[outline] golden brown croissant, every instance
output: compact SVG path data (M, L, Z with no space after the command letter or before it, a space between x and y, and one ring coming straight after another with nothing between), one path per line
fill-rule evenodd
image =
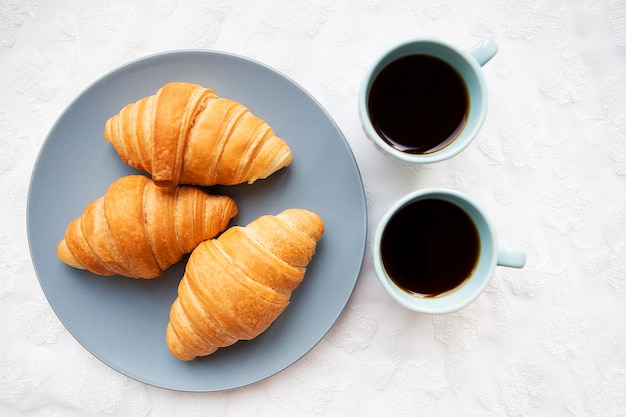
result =
M238 102L218 97L214 91L196 84L173 82L162 87L156 94L127 105L121 111L106 122L104 136L117 151L121 159L137 169L150 173L157 185L171 186L179 184L212 185L231 185L263 179L291 163L292 157L291 151L286 142L277 137L269 125Z
M303 279L306 267L315 253L316 244L324 232L324 225L320 217L311 211L300 209L289 209L275 216L261 216L244 227L233 226L217 238L203 242L192 252L178 290L178 297L172 305L166 336L168 346L173 355L183 360L190 360L196 357L209 355L221 347L229 346L239 340L250 340L265 331L287 306L292 292Z
M160 275L165 269L182 259L183 255L190 252L203 240L212 238L225 229L231 218L237 214L237 206L231 198L226 196L211 195L194 186L182 186L170 188L158 187L147 177L140 175L131 175L117 180L111 184L105 195L88 204L81 216L73 220L68 226L64 237L57 246L57 257L68 265L100 275L120 275L137 278L153 278Z

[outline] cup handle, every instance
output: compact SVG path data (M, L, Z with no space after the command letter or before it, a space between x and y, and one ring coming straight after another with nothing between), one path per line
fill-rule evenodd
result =
M526 255L523 251L502 246L499 246L497 256L497 265L502 266L517 268L521 268L525 265L526 259Z
M475 45L468 51L474 58L479 64L481 66L485 65L497 52L499 48L495 40L491 38L485 38L479 42Z

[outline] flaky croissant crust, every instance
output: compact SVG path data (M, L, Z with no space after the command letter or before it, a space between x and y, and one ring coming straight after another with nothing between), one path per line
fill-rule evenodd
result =
M113 116L105 124L104 136L115 148L122 160L136 168L149 173L157 185L168 186L180 184L211 185L231 185L263 179L292 162L291 150L285 141L277 137L271 127L263 120L251 113L249 109L235 101L218 97L214 91L197 84L178 82L173 82L165 85L154 95L143 98L124 107L119 114Z
M168 346L173 355L182 360L189 360L215 352L218 348L231 345L239 340L248 340L254 338L266 330L287 307L292 292L302 281L308 264L315 253L317 242L324 232L324 225L320 217L311 211L300 209L289 209L275 216L262 216L244 227L233 226L217 238L203 242L193 251L189 259L184 276L179 285L178 296L172 306L166 336Z
M237 214L237 206L230 197L209 194L197 187L181 186L170 188L157 187L149 178L142 175L131 175L119 179L112 183L104 195L87 205L81 216L73 220L67 228L64 236L57 246L56 256L68 265L100 275L120 275L136 278L153 278L159 276L167 268L182 259L183 255L189 253L203 240L212 238L225 229L231 218Z

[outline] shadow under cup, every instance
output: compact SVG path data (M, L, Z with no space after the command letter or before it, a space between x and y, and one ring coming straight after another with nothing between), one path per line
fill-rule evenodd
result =
M484 58L475 54L475 49L467 51L458 48L442 40L429 38L423 38L402 43L389 50L380 57L367 72L363 80L359 97L359 111L365 133L378 149L385 153L402 161L410 163L428 163L440 161L450 158L465 149L477 135L485 120L487 111L487 92L486 83L481 66L495 54L495 43L491 43L484 49L490 49ZM425 55L435 57L449 64L459 75L466 87L468 104L467 119L461 133L445 147L430 153L415 153L405 152L390 145L376 130L372 122L370 115L369 99L372 86L382 70L396 60L413 55Z
M479 296L488 284L498 263L498 247L496 236L490 223L481 210L470 200L462 194L451 190L425 190L409 195L395 204L382 218L375 233L373 245L373 258L374 268L381 283L387 292L398 302L405 307L414 311L436 314L445 313L456 311L466 306ZM456 288L443 294L434 296L421 296L412 294L397 286L389 276L383 262L381 251L382 236L389 222L399 210L416 201L426 199L440 199L451 203L459 207L467 214L474 224L478 233L479 246L476 264L470 276Z

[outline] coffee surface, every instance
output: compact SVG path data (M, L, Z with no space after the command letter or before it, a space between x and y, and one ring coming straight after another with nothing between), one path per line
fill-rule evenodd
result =
M379 73L372 84L368 98L368 107L373 126L381 137L392 146L401 151L414 154L428 154L443 148L454 141L465 125L469 108L468 92L464 82L458 72L445 61L429 55L409 55L393 61Z
M480 243L477 228L468 215L457 206L447 201L433 198L414 201L403 207L390 219L382 236L381 245L381 253L383 265L388 275L399 287L412 294L427 297L434 297L450 291L464 283L471 274L476 265L480 250Z

